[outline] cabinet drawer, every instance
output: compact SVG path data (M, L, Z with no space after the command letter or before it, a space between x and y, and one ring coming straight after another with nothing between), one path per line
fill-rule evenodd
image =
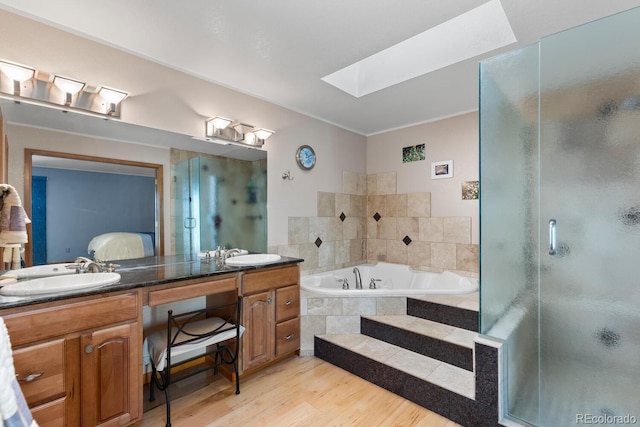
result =
M63 427L68 426L65 417L65 406L66 398L63 398L31 408L31 413L35 421L38 423L39 427Z
M234 277L211 280L202 280L186 282L181 286L177 286L161 290L148 292L148 306L156 306L182 300L188 299L220 293L228 292L237 290L237 280L235 276Z
M131 293L75 303L69 303L59 306L33 310L18 314L9 315L5 317L5 322L13 346L18 346L46 339L54 338L64 334L68 334L125 321L138 319L138 293Z
M65 395L64 358L65 340L58 340L14 350L13 355L16 375L26 400L30 406L43 401L59 397Z
M300 349L300 322L299 318L295 318L276 325L276 356L280 356L294 351Z
M250 294L291 285L298 284L299 282L299 269L298 265L264 271L245 273L242 279L242 295Z
M299 309L300 303L299 286L297 285L276 289L276 322L280 322L284 320L299 316Z

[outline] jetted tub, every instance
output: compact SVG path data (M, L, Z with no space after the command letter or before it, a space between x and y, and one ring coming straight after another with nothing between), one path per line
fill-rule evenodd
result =
M405 265L380 262L374 264L366 264L301 277L301 286L304 290L329 296L379 297L386 296L406 296L436 294L458 294L471 293L478 290L478 280L447 271L438 273L415 270ZM355 267L359 269L362 279L362 289L356 289ZM343 289L345 278L348 284L348 289ZM374 278L375 289L369 288Z

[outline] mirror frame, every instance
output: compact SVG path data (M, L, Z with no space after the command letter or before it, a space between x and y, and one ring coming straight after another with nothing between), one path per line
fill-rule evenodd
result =
M163 202L164 187L163 180L163 165L125 160L99 157L43 150L25 148L24 156L24 193L23 206L28 217L31 218L32 208L32 159L34 155L98 162L155 169L156 189L156 199L155 203L156 221L156 236L159 236L155 240L155 256L164 256L164 225ZM31 224L27 225L28 242L24 244L25 248L24 258L26 266L32 266L33 262L33 252L32 243L33 237Z

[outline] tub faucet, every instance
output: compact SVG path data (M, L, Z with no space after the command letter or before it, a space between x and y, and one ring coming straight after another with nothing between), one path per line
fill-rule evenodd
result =
M362 289L362 281L360 272L358 268L356 267L354 267L353 272L355 274L356 286L355 284L356 289Z

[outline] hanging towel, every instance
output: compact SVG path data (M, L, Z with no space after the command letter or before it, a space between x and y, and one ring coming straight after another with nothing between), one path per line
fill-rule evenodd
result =
M0 184L0 245L7 244L18 244L27 243L28 239L26 228L26 224L31 222L23 208L19 194L14 187L8 184Z
M0 316L0 426L9 427L38 427L38 425L33 419L17 380L13 363L10 339L3 319Z

